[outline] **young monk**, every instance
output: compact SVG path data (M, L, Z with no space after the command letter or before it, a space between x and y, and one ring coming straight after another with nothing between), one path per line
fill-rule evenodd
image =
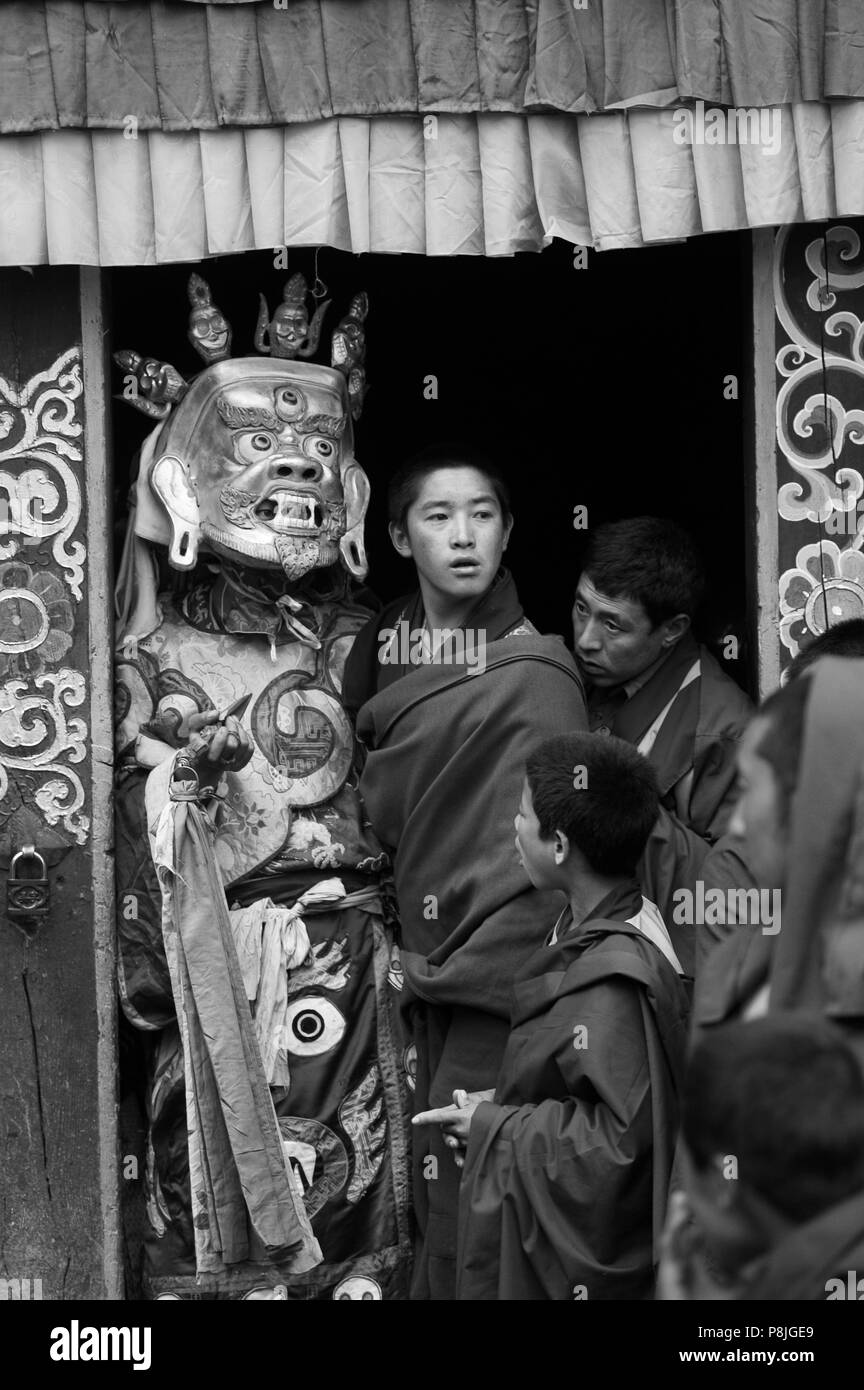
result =
M453 1105L415 1115L414 1125L439 1124L452 1144L466 1148L460 1205L457 1297L464 1300L625 1299L653 1297L656 1240L660 1237L675 1140L688 1002L682 971L658 911L640 895L635 869L658 812L658 787L653 769L631 745L613 736L577 734L546 740L529 758L516 822L516 848L535 887L561 890L569 900L548 938L517 977L513 994L510 1037L494 1092L457 1094Z
M404 981L400 1002L406 1033L406 1067L418 1109L443 1104L458 1083L474 1090L493 1085L507 1039L510 987L515 974L542 941L555 905L532 887L513 855L511 821L526 756L538 739L587 725L577 668L560 638L541 635L525 617L512 576L501 565L513 522L506 484L492 461L458 446L444 446L412 458L394 478L389 488L390 535L397 552L416 566L417 590L386 608L355 640L345 672L344 699L357 713L357 732L368 751L360 789L373 827L393 855ZM458 1175L437 1129L417 1136L413 1154L413 1193L418 1232L412 1299L450 1300L454 1297Z
M661 1265L660 1296L665 1299L827 1300L864 1297L864 1223L864 1079L841 1033L819 1017L779 1013L768 1018L727 1025L703 1036L689 1061L683 1092L682 1191L671 1202ZM854 1271L855 1292L849 1292L848 1271Z

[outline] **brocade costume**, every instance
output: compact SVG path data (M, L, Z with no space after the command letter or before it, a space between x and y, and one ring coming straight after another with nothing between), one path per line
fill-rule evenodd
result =
M141 409L164 422L145 442L119 588L117 866L122 1004L149 1052L146 1294L161 1298L396 1299L405 1298L411 1262L405 1103L391 992L399 967L381 889L387 862L358 798L357 745L341 697L345 658L374 607L355 582L365 575L363 528L369 485L354 457L352 425L361 405L364 296L358 296L333 339L338 371L292 360L314 350L323 310L308 324L303 277L293 277L269 327L275 360L226 359L230 336L202 281L192 277L192 336L209 366L188 384L173 370L125 352L117 360L139 372ZM208 739L189 724L193 715L213 711L239 719L253 749L250 762L207 760ZM167 545L171 565L192 578L184 597L157 596L151 544Z

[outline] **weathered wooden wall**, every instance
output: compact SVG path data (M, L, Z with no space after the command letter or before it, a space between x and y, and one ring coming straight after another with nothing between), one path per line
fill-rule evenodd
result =
M111 923L112 847L110 831L110 570L104 400L104 359L98 274L69 268L0 271L0 871L0 1277L9 1296L15 1296L15 1279L40 1280L43 1299L119 1298L113 957ZM25 843L34 843L48 861L52 909L29 942L5 916L9 857Z

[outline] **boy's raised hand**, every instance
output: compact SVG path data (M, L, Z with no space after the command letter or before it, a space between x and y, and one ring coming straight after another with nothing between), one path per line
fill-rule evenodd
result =
M484 1091L471 1093L458 1089L453 1092L453 1104L419 1113L412 1118L412 1125L439 1124L446 1135L450 1136L461 1146L467 1145L471 1121L474 1112L479 1104L492 1099L494 1091Z

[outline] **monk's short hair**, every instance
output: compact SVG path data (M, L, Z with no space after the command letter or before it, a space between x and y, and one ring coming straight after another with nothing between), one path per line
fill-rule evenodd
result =
M645 516L603 524L590 533L581 572L599 592L610 598L625 599L641 605L653 627L680 613L693 617L702 599L705 583L704 569L694 542L687 532L671 520Z
M630 744L614 736L584 733L556 736L545 741L527 758L526 775L542 839L549 840L557 830L567 835L569 842L581 851L593 871L608 878L633 873L659 814L659 794L656 776L649 762Z
M388 485L388 517L390 523L405 529L408 510L417 499L427 476L441 469L472 468L484 475L498 502L505 523L511 517L511 505L508 485L500 468L488 455L470 445L454 442L430 445L408 459L392 476Z
M853 657L864 658L864 618L851 618L832 626L814 637L796 656L790 664L787 673L787 683L795 679L823 656Z
M736 1160L736 1177L789 1219L802 1224L864 1188L864 1076L842 1034L819 1015L779 1013L747 1022L736 1022L705 1030L693 1050L684 1081L682 1133L696 1170L703 1171L718 1158Z

